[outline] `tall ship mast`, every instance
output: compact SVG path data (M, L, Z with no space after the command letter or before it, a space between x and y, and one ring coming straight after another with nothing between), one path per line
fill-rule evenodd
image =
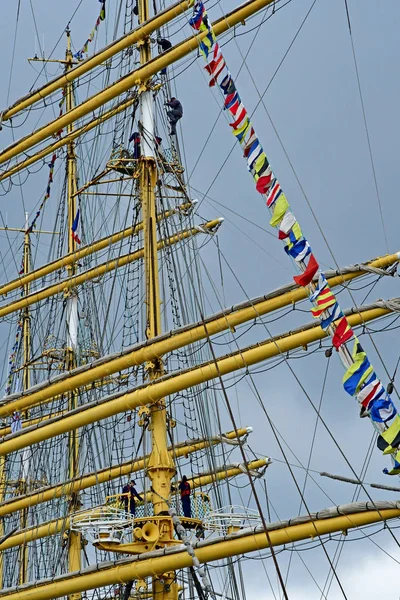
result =
M44 12L44 4L5 9L15 27L3 40L12 58L3 71L5 85L0 116L1 252L0 313L3 397L0 401L0 600L94 599L215 600L340 598L395 596L399 549L400 416L396 380L399 365L397 267L400 259L377 158L373 111L363 65L368 55L356 35L358 26L367 40L371 24L352 3L323 8L316 2L249 0L237 6L192 0L166 4L157 0L86 0ZM322 191L329 159L341 173L332 190L315 192L304 176L314 170ZM352 105L343 109L337 84L334 97L326 91L341 62ZM385 31L389 51L397 40L393 24L400 11L395 5L376 17ZM281 86L286 126L275 118L266 94L273 85ZM392 54L380 48L372 51L374 64ZM310 97L310 76L318 96L315 105ZM33 27L34 53L25 40ZM336 135L335 119L349 131ZM298 157L287 140L305 151ZM360 125L353 138L352 119ZM291 86L282 73L289 67Z

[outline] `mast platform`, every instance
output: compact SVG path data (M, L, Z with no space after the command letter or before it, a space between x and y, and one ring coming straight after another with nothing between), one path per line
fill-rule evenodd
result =
M115 152L107 163L106 169L115 171L127 176L137 179L139 178L142 159L140 158L134 158L127 149L120 149L116 154ZM163 152L157 147L156 153L159 170L162 173L168 173L176 175L182 175L184 172L184 168L180 163L173 148L166 148Z

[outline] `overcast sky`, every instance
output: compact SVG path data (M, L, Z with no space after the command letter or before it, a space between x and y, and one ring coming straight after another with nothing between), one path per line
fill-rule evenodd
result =
M258 29L230 41L222 50L232 73L241 72L235 81L249 113L257 106L252 121L273 168L323 269L336 268L399 250L397 192L400 87L398 35L400 23L400 5L394 0L348 0L353 40L378 189L377 195L368 147L344 1L317 0L280 69L275 73L311 5L310 0L293 0ZM268 213L255 189L238 146L226 159L235 142L220 108L222 102L216 91L208 89L201 57L175 81L176 94L185 107L180 136L192 197L200 199L200 217L224 216L225 220L218 236L223 266L223 290L216 244L207 244L202 257L220 289L220 299L213 297L209 285L210 312L268 292L291 281L294 269L268 223ZM46 56L57 45L53 56L63 57L65 43L61 35L75 7L77 11L70 24L75 48L82 46L96 19L99 6L97 0L54 2L47 0L21 0L15 49L16 2L4 4L0 26L1 74L0 104L3 109L28 91L35 81L38 65L29 66L25 59L39 50L31 8ZM253 375L261 398L281 436L291 449L285 448L301 486L305 472L298 466L307 464L316 419L308 399L318 405L328 361L322 352L290 363L306 392L301 388L285 362L271 370ZM371 600L379 594L397 599L399 548L387 531L369 540L358 531L352 536L360 541L347 541L337 570L349 600L360 597ZM240 425L254 425L251 444L256 453L276 458L267 475L273 521L299 514L300 498L248 378L244 379L230 395ZM321 413L342 450L357 473L361 469L371 441L372 429L368 422L359 419L357 407L340 385L343 371L335 352L329 362ZM315 482L308 480L305 497L310 510L353 501L354 486L321 478L318 473L325 471L351 476L351 471L320 423L310 464ZM33 214L47 184L43 173L21 192L17 184L1 200L1 225L22 226L25 208ZM372 335L380 356L366 334L361 339L379 376L387 383L385 367L392 376L400 352L397 329ZM290 600L320 598L319 592L296 554L290 572L288 589ZM362 302L369 291L368 301L400 296L398 278L386 279L373 288L339 295L343 309ZM247 338L253 343L312 320L306 311L259 327ZM386 478L381 471L390 462L375 449L364 481L398 485L398 478ZM328 562L321 550L300 553L322 588L328 571ZM0 232L0 249L6 270L1 280L15 277L15 265L9 247L10 236ZM262 571L262 589L248 578L249 598L274 598ZM212 21L237 4L223 0L208 9ZM96 43L101 45L112 40L113 21L110 16ZM36 115L30 115L29 123L14 131L16 139L36 127ZM368 488L373 498L396 500L398 495ZM10 130L2 129L0 141L2 147L11 142ZM328 599L344 598L335 583ZM290 552L283 552L278 558L285 571ZM55 64L46 68L49 78L59 72ZM326 545L332 557L338 545L332 541ZM190 35L188 25L172 39ZM267 568L276 591L277 587L271 563ZM248 567L250 573L261 572L259 563ZM260 22L259 18L248 21L249 30ZM260 104L260 96L275 76ZM108 0L114 16L116 3ZM11 349L2 347L3 359ZM46 225L51 228L51 208ZM15 255L19 243L12 243Z

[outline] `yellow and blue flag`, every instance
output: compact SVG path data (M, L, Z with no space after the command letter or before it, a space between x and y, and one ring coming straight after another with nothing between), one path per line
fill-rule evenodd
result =
M400 452L398 452L393 460L393 465L391 469L390 470L386 468L383 469L383 473L389 475L399 475L400 473Z
M390 454L396 452L400 444L400 418L397 414L394 420L390 427L380 434L377 439L377 447L385 454Z
M285 195L282 193L279 197L274 204L272 217L269 224L273 227L276 227L282 220L285 214L289 208L289 204L287 200Z
M343 386L347 393L352 396L358 393L364 383L374 372L373 368L370 363L357 338L355 338L354 347L353 346L352 356L354 363L348 368L343 377Z

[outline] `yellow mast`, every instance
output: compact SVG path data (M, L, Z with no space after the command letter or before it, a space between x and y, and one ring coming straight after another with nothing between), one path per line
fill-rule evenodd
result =
M22 387L24 392L31 387L30 364L32 352L31 351L31 335L30 310L27 306L22 312L21 318L22 322L22 339L23 351L22 374ZM30 256L30 247L31 243L29 229L28 212L25 215L25 225L24 229L13 228L13 231L24 233L23 254L23 276L25 276L31 271ZM17 483L17 487L18 495L26 495L28 490L29 456L27 450L24 450L21 462L21 475ZM28 547L25 541L20 545L19 554L18 581L20 585L26 583L28 579ZM6 487L6 482L5 463L6 457L2 457L0 463L0 501L4 502ZM28 507L24 507L20 513L19 526L21 530L27 528L28 518ZM28 283L22 286L24 296L29 295L30 284ZM0 584L3 584L3 557L0 564ZM4 535L4 529L3 522L1 522L0 535ZM28 411L24 411L22 416L25 421L28 417Z
M24 392L31 387L31 362L32 358L30 308L27 305L22 311L21 319L22 321L22 334L23 354L22 367L18 370L22 372L22 387ZM24 234L23 253L23 271L21 274L20 286L23 290L23 297L28 296L30 291L30 284L29 275L31 271L31 243L28 216L28 212L25 215L25 228L2 227L0 230L12 231ZM19 563L18 576L19 584L27 583L28 577L28 549L27 542L23 541L20 545L19 554ZM17 489L20 496L27 496L28 489L29 457L25 450L22 459L22 472L19 480ZM4 503L7 483L5 467L6 461L6 456L0 458L0 504ZM30 505L28 504L17 509L21 511L20 518L20 529L26 529L28 520L28 512ZM4 567L3 555L0 559L0 587L3 583L3 571ZM26 409L23 413L23 427L28 421L29 412ZM3 519L0 519L0 537L4 536L4 528ZM37 233L48 234L52 234L55 232L37 230ZM11 428L7 426L5 428L7 432ZM16 369L13 373L17 373Z
M144 247L146 320L145 338L149 340L161 334L161 320L157 236L157 216L155 190L157 179L157 168L155 158L154 99L149 80L142 84L142 90L140 95L142 155L140 177L140 197L142 208ZM156 520L160 537L172 540L174 536L172 521L168 514L168 503L171 492L171 480L175 472L174 462L168 449L165 399L162 397L150 405L149 418L149 428L151 436L151 452L147 467L147 474L151 481L151 500L155 515L166 515L165 519ZM174 580L174 575L169 573L159 577L153 577L153 598L159 600L178 599L178 587ZM161 358L147 363L147 370L150 383L163 375L163 364ZM147 36L140 46L140 64L144 67L151 59L151 40ZM139 0L139 26L149 18L149 0Z
M23 389L25 391L31 387L31 381L29 364L31 359L32 352L31 351L31 335L30 314L29 307L26 307L23 312ZM28 214L26 214L26 220L24 236L23 270L24 277L31 271L30 256L30 238L28 218ZM29 281L24 286L24 294L25 296L29 295L30 287ZM28 416L25 413L24 419Z
M67 223L68 255L75 254L77 244L72 234L72 226L77 213L76 202L77 178L75 144L73 140L67 144ZM76 358L78 327L78 295L77 288L75 287L66 291L67 306L66 310L67 322L66 370L70 371L77 367ZM70 572L79 571L81 567L81 534L74 531L68 531L68 568ZM69 432L69 479L77 478L79 472L79 444L78 429L74 429ZM68 81L64 89L66 113L75 108L73 83ZM73 68L73 60L69 26L66 30L67 40L67 48L65 62L65 75ZM74 410L78 405L78 394L76 389L69 391L68 402L68 411ZM69 512L73 513L79 509L80 504L79 495L75 491L70 495ZM72 262L66 266L68 277L73 278L76 273L76 263ZM71 134L74 129L74 124L70 123L67 127L67 135ZM70 600L76 600L80 598L81 594L70 594Z

